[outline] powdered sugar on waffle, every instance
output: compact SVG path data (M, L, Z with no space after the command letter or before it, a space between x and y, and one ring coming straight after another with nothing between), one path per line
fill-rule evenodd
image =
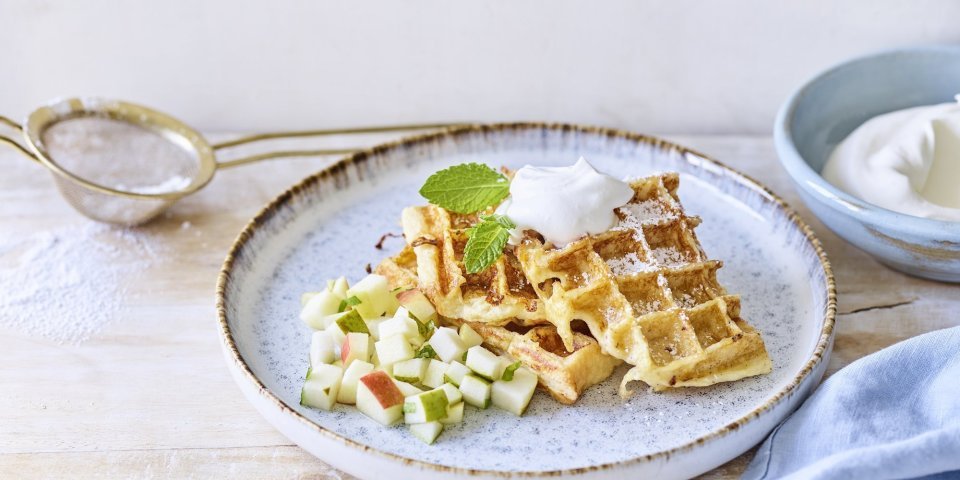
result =
M619 258L611 258L606 260L607 265L609 266L613 274L617 276L634 274L646 272L650 272L654 270L654 266L643 260L634 252L630 252Z

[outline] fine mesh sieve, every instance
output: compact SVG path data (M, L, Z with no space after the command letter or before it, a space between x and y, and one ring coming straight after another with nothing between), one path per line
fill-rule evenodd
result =
M0 115L0 123L21 132L21 139L0 135L0 142L8 144L53 172L57 187L65 199L79 212L98 221L129 226L145 223L159 215L180 198L195 192L210 182L216 170L274 158L346 154L357 150L353 148L275 151L223 161L217 160L216 151L264 140L337 134L352 134L449 128L460 124L433 124L280 132L253 135L213 145L195 130L176 119L160 112L127 102L95 98L72 98L53 102L32 112L22 125Z

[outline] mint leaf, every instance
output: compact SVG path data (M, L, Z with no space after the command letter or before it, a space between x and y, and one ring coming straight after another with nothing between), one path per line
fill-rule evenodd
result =
M415 358L428 358L426 359L438 358L438 355L432 347L432 346L428 344L424 344L415 354Z
M521 361L517 361L507 366L502 376L502 381L509 381L513 380L515 372L519 369L521 365Z
M359 298L355 296L352 296L340 302L338 309L338 313L342 313L349 307L357 305L361 302Z
M492 265L502 254L510 235L508 231L516 226L504 215L481 216L481 221L467 231L468 239L465 247L463 260L468 273L478 273Z
M454 166L437 172L430 176L418 192L431 203L456 213L467 214L477 212L500 202L509 194L509 180L503 175L488 166L475 163L468 163Z

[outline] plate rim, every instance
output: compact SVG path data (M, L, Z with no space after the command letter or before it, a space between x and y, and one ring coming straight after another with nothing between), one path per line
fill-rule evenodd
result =
M315 432L349 447L407 465L440 472L479 476L539 478L583 474L651 462L687 452L700 445L722 438L774 408L796 391L829 353L836 317L836 287L832 268L820 241L811 228L784 200L759 181L703 153L654 136L612 128L564 123L536 122L512 122L508 123L476 124L455 127L436 132L411 136L379 144L344 157L294 184L265 205L244 227L231 246L219 272L216 287L216 306L221 344L228 357L261 397ZM560 470L517 471L474 469L435 464L384 451L358 442L329 430L305 417L288 405L262 383L240 354L229 325L226 302L234 265L240 253L254 236L284 205L309 188L354 164L361 164L375 156L403 150L417 145L456 140L470 135L508 132L525 130L560 131L619 138L677 152L684 156L691 154L725 172L741 178L740 182L769 198L783 211L788 221L798 228L804 238L813 248L823 270L826 287L826 303L820 336L812 353L792 381L766 401L738 419L692 441L670 449L614 462Z

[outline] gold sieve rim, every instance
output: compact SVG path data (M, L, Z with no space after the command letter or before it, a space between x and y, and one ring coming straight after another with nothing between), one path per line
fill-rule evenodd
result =
M32 112L24 124L23 132L27 146L39 162L58 175L88 189L121 197L137 199L156 199L173 201L197 191L211 181L217 168L214 151L206 139L195 130L179 120L164 113L139 105L123 101L93 97L75 97L56 100ZM186 187L174 191L151 193L143 193L121 190L96 183L75 174L64 168L55 161L46 149L43 139L44 132L54 124L71 119L85 117L113 119L149 130L160 135L195 157L198 163L198 170Z

